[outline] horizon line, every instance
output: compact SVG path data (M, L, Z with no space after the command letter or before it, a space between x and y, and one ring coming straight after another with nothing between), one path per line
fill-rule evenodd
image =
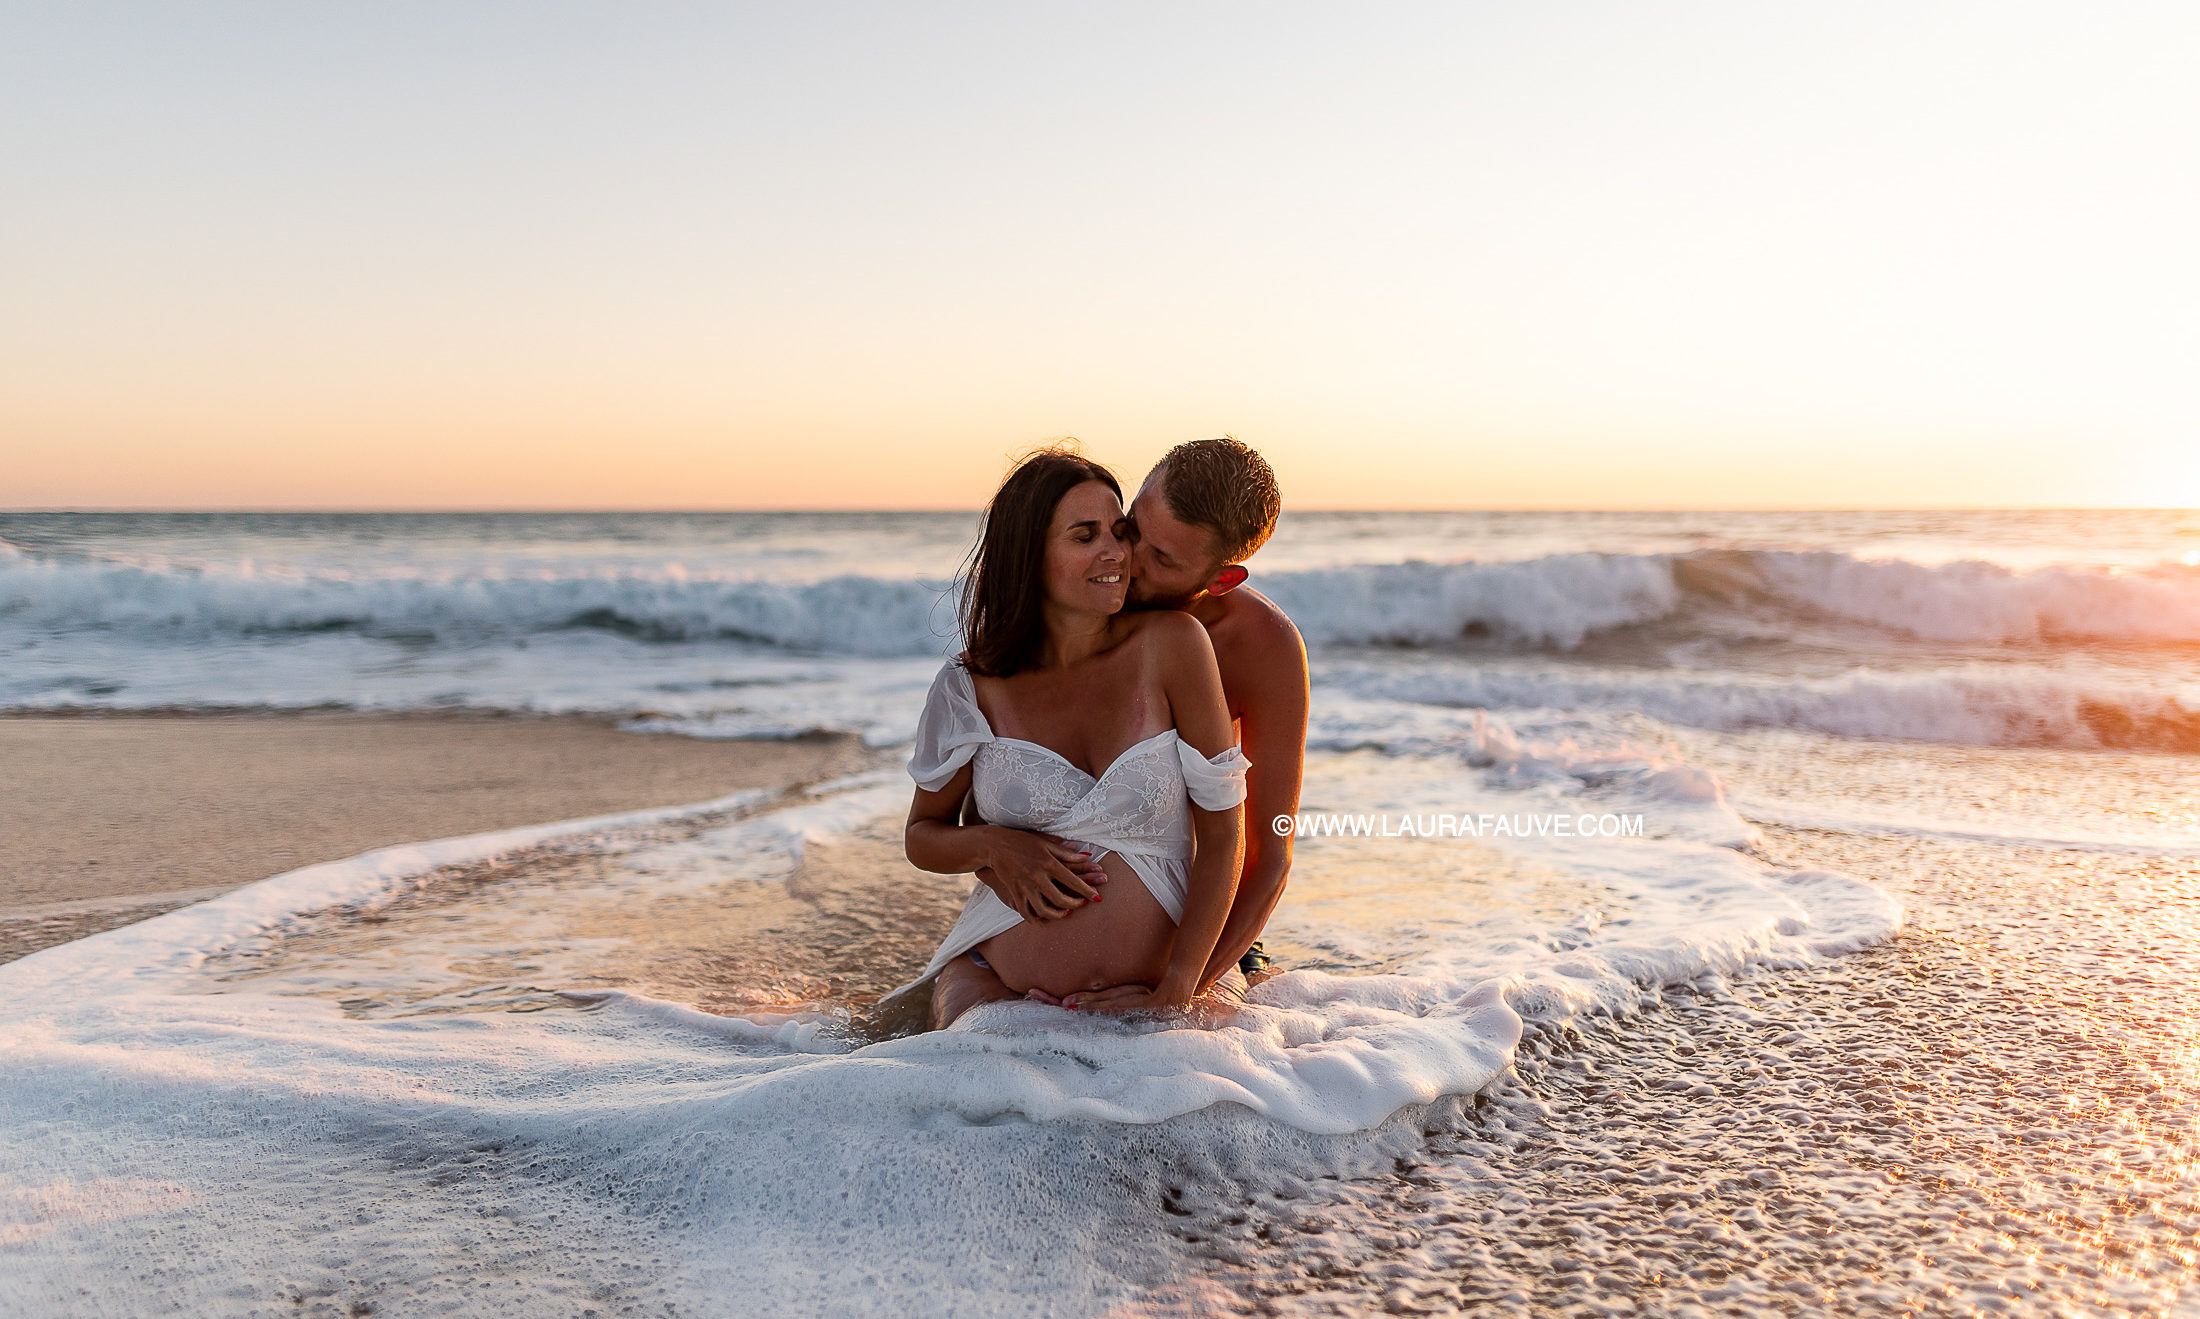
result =
M692 507L541 506L537 507L397 506L167 505L0 506L0 516L149 514L215 516L250 515L349 516L540 516L563 515L651 516L762 516L982 514L983 507ZM1284 508L1283 515L1391 515L1489 513L1599 514L1636 513L1708 514L1765 513L2200 512L2200 506L2135 504L1888 504L1868 505L1807 505L1803 504L1583 506L1332 507Z

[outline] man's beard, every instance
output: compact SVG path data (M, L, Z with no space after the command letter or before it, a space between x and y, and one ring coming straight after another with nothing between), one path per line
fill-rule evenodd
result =
M1140 598L1135 590L1126 598L1125 612L1156 610L1182 610L1206 593L1200 587L1189 591L1170 595L1160 595Z

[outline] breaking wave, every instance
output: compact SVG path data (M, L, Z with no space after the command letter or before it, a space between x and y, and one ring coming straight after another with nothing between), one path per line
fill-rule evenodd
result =
M1760 622L1848 625L1893 640L1986 645L2200 644L2200 568L2168 563L2143 571L2058 566L2022 572L1977 561L1930 565L1821 551L1706 550L1682 554L1573 553L1516 561L1359 565L1261 575L1256 582L1294 618L1310 643L1425 647L1478 638L1522 647L1573 650L1596 635L1645 624L1696 621L1708 635L1730 629L1738 616ZM728 639L808 652L891 657L942 653L956 629L950 582L848 575L807 584L691 576L668 571L458 575L345 575L212 567L151 567L33 555L0 545L0 619L47 628L163 629L208 634L358 632L373 636L447 642L571 629L599 630L655 643Z
M1965 745L2200 753L2200 707L2173 694L2024 667L1973 664L1924 673L1859 670L1823 679L1652 671L1537 669L1455 666L1440 670L1401 671L1377 665L1333 665L1325 671L1315 705L1314 740L1335 749L1364 745L1403 750L1434 750L1452 740L1451 725L1471 709L1626 709L1677 725L1725 731L1771 728L1811 731L1842 737L1928 741Z

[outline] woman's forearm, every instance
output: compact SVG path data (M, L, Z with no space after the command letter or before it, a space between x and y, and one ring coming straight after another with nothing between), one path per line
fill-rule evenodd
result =
M1195 807L1195 848L1183 918L1172 941L1168 968L1156 993L1163 998L1188 1003L1203 987L1204 973L1230 913L1238 877L1242 849L1241 810L1207 811Z
M966 825L931 819L911 821L905 832L905 851L910 863L927 872L947 874L973 873L993 863L995 826L982 824Z

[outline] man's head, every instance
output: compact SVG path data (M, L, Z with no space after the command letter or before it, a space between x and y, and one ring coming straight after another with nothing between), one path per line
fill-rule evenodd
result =
M1129 509L1135 538L1130 560L1132 607L1182 608L1203 595L1221 595L1239 586L1248 575L1242 564L1270 537L1280 513L1280 492L1272 469L1255 451L1235 439L1226 437L1185 442L1168 452L1148 476Z

